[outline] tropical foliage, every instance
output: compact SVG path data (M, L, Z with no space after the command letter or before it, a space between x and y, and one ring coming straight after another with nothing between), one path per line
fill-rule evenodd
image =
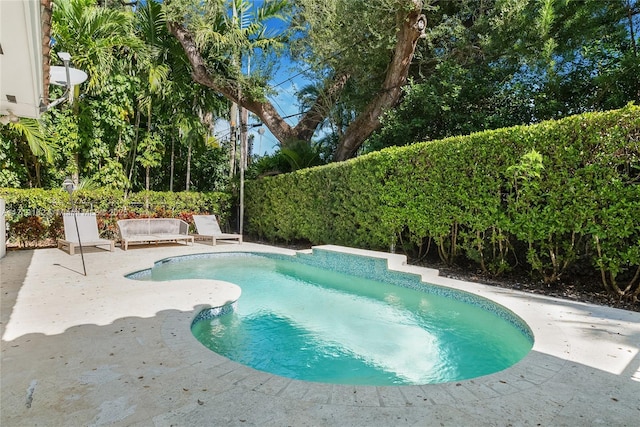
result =
M54 2L52 27L54 64L60 51L70 52L74 66L86 70L90 76L72 105L63 104L44 115L39 124L25 121L0 127L1 186L57 187L64 177L92 178L97 184L122 189L207 190L227 186L237 142L212 138L215 120L226 116L231 99L254 111L282 143L281 160L257 162L262 166L291 164L293 168L313 164L294 155L330 161L385 147L562 117L576 113L619 108L640 97L638 46L640 35L640 6L637 0L538 1L462 0L444 2L409 0L271 0L255 3L241 0L138 2L137 7L93 0L59 0ZM292 63L311 83L299 91L300 120L295 126L289 124L268 97L282 89L273 73L285 69ZM416 18L421 12L426 16L425 38L401 40L409 16ZM255 170L254 175L291 169ZM406 70L395 64L396 59L410 65ZM62 94L53 87L52 97Z
M135 9L120 6L117 2L109 7L101 7L95 0L57 0L53 5L52 36L54 41L52 60L55 65L59 51L71 53L73 66L87 72L89 80L81 86L82 94L76 93L72 104L64 103L44 114L39 122L26 119L0 127L1 161L0 186L57 188L66 177L73 177L76 182L91 178L97 186L130 190L155 189L181 189L204 190L223 189L227 184L227 173L217 165L226 161L226 153L221 143L212 143L213 122L229 107L223 99L195 84L189 76L189 64L175 39L168 33L161 3L156 1L143 2ZM52 87L52 97L60 96L62 91Z

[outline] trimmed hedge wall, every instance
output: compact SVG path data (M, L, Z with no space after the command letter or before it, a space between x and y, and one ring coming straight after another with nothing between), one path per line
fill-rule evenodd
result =
M74 207L80 211L96 212L101 235L108 238L118 238L117 220L125 218L148 217L166 217L181 218L192 225L192 214L205 213L216 213L224 222L229 218L231 205L231 195L220 192L201 193L195 192L148 192L132 193L126 198L121 190L98 189L96 190L78 190L73 193ZM61 213L71 209L70 197L64 190L24 189L0 188L0 197L6 200L6 219L8 226L8 241L23 246L36 246L47 238L56 239L64 236Z
M246 201L247 231L272 241L307 240L314 244L328 243L382 250L400 245L407 251L437 250L443 261L450 263L461 257L474 261L485 271L498 274L518 266L540 274L548 282L556 281L572 267L587 265L599 269L606 289L618 295L638 295L640 274L640 107L631 104L623 109L604 113L589 113L530 126L520 126L382 150L345 162L247 182Z

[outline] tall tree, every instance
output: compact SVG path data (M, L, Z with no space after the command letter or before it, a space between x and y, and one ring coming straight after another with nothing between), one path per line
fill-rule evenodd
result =
M152 132L148 132L141 142L140 141L139 153L136 159L145 169L145 190L150 191L150 172L151 168L160 166L163 152L162 143L157 133Z
M405 88L403 99L399 106L385 115L382 128L368 139L366 149L373 150L390 145L404 145L420 140L432 139L561 117L582 112L618 108L631 101L640 99L640 62L633 47L639 42L636 27L640 22L640 9L636 0L538 1L459 0L454 2L438 2L438 8L429 14L430 24L425 43L419 46L411 73L411 84Z
M136 103L135 136L130 150L129 181L133 178L136 163L135 159L139 158L138 151L138 140L140 135L141 116L146 116L146 139L153 130L153 112L154 100L160 100L170 93L170 83L169 76L170 68L167 63L170 49L170 42L167 38L164 16L161 6L158 2L151 0L141 5L136 11L134 22L135 33L144 47L137 52L132 65L132 71L139 78L141 90L137 92ZM149 167L145 167L145 188L149 190ZM143 142L142 146L149 146Z
M228 5L223 1L203 3L184 1L167 2L170 11L168 26L171 32L180 42L192 65L194 80L220 93L258 116L284 146L289 141L310 140L318 126L325 120L326 109L323 103L317 102L306 112L295 126L289 125L265 96L269 89L263 81L242 78L238 65L228 60L239 44L246 50L273 48L280 45L279 40L264 36L265 22L287 11L287 3L281 0L267 1L256 12L254 21L245 28L238 30L229 24ZM380 85L364 107L339 144L335 156L336 160L344 160L353 155L368 135L379 126L379 118L384 109L392 107L400 97L401 87L405 83L417 41L422 34L426 23L422 14L423 0L381 0L375 5L358 2L368 10L381 10L374 16L378 18L388 16L391 10L394 26L374 31L373 21L368 22L372 38L378 37L395 40L391 45L385 44L388 57L384 64L386 71L377 70L383 77ZM344 28L345 21L353 24L354 15L345 16L339 12L341 8L348 9L354 0L332 0L329 6L320 7L326 2L309 0L300 4L295 11L299 16L314 16L316 9L325 16L341 16L343 28L336 26L334 22L329 22L330 29L325 28L324 34L330 34L332 29L343 34L353 34L353 28ZM324 70L328 78L323 90L326 96L321 98L336 100L352 77L349 69L326 66ZM297 26L300 38L319 33L321 28ZM363 65L367 59L362 53L352 52L350 58L359 56ZM314 22L320 27L322 20L318 19ZM351 38L348 46L354 45ZM318 47L323 44L319 38Z
M196 83L190 78L188 70L189 62L177 40L168 32L165 15L161 3L155 0L150 0L136 10L136 32L146 47L144 54L137 57L135 71L143 82L138 100L139 114L146 119L146 129L141 132L154 132L171 148L163 151L175 162L175 142L184 143L187 147L186 163L190 164L191 160L190 150L196 142L205 140L205 129L209 128L208 118L218 116L224 104L216 93ZM189 124L189 132L182 132L184 122ZM169 178L169 187L173 187L173 174ZM194 129L199 129L198 137L195 137ZM172 162L169 169L173 171L175 166ZM132 151L136 155L135 144ZM177 150L178 155L183 151Z

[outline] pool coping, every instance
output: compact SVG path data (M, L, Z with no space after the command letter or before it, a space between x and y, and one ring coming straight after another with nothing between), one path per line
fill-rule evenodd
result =
M535 337L534 348L521 362L503 371L471 380L420 386L344 386L292 380L253 370L208 351L186 330L199 311L229 298L204 292L212 284L182 283L179 291L166 289L164 293L146 286L137 287L122 275L166 257L203 252L240 251L273 252L292 255L294 251L249 243L238 245L166 245L106 253L95 249L85 254L89 276L85 277L68 267L80 261L56 249L10 252L0 262L2 269L2 425L38 424L131 425L209 424L260 425L361 425L418 424L426 419L456 425L557 424L613 423L631 426L640 414L640 387L640 314L441 277L426 269L403 265L401 255L389 254L389 266L428 277L428 282L476 294L503 305L527 322ZM86 346L93 341L96 349L118 348L105 354L87 353ZM114 334L110 329L123 324L136 330ZM61 357L50 356L51 349L60 346ZM162 391L173 388L177 390L172 398ZM148 377L153 379L148 389L141 388ZM74 306L65 310L59 307L72 301ZM146 362L133 363L144 353ZM154 339L139 335L143 329ZM32 404L26 406L31 388ZM73 352L84 354L80 360Z

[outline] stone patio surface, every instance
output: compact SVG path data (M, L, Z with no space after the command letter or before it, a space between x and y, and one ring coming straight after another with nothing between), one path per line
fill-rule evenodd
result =
M336 426L591 426L640 426L640 313L562 300L433 276L430 281L485 296L509 308L528 323L536 338L533 350L520 362L507 370L475 379L435 385L385 387L320 384L288 379L260 372L231 361L206 349L190 334L190 322L203 307L216 306L237 298L241 291L233 284L208 280L186 280L164 283L127 280L124 274L152 266L153 262L169 256L218 251L263 251L294 254L288 250L249 243L212 246L197 243L193 246L177 245L143 246L109 252L94 248L85 249L87 276L83 275L80 254L72 256L58 249L11 251L0 262L1 300L1 426Z

